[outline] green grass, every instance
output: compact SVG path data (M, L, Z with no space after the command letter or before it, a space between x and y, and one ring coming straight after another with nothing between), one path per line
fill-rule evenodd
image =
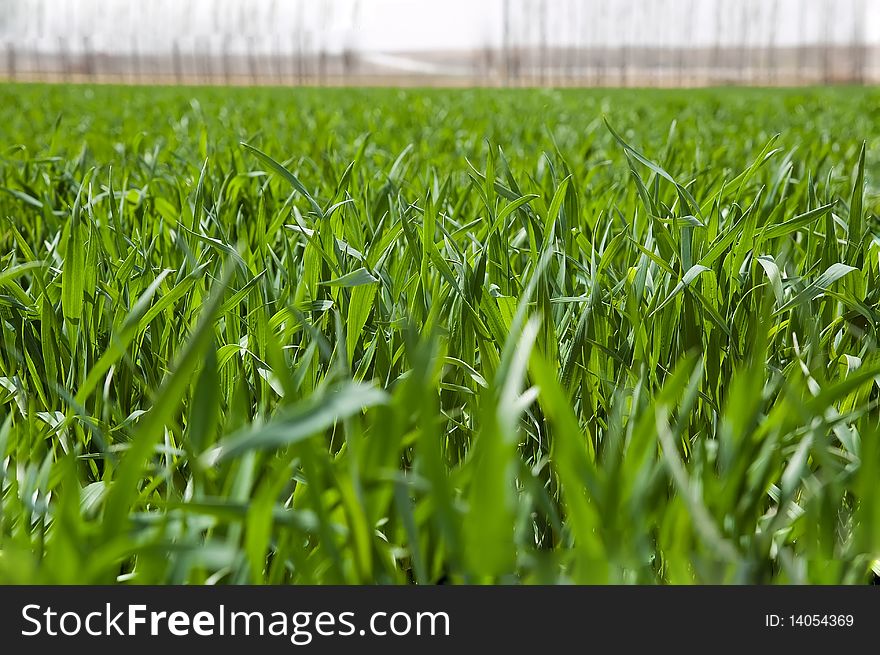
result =
M538 91L250 90L0 86L0 581L20 583L867 583L880 569L880 354L880 226L878 218L880 92L874 90Z

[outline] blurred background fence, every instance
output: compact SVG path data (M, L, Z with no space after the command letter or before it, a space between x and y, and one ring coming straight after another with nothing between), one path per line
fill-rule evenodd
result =
M144 83L307 84L586 85L653 86L745 84L876 83L880 78L880 0L443 0L146 0L0 0L0 76L16 80L81 81Z

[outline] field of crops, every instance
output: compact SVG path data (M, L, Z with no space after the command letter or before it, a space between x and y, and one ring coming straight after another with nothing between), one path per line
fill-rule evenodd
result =
M154 89L0 86L0 581L14 583L868 583L880 572L880 221L880 92L868 89L663 91Z

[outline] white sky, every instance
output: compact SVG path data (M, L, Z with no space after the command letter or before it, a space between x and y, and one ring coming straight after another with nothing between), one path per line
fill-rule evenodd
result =
M174 40L184 44L199 38L226 42L235 48L247 41L258 48L272 42L275 48L320 47L333 52L348 47L370 52L472 48L501 44L503 0L0 0L0 41L37 43L50 50L66 39L73 48L87 35L94 47L123 52L136 40L141 50L168 50ZM767 44L787 45L825 41L850 42L856 29L863 30L860 39L880 44L880 0L511 0L511 32L518 43L537 43L541 30L534 9L547 7L546 30L551 44L609 45L632 44L648 45ZM859 11L864 19L853 21Z
M753 17L759 27L745 38L757 41L769 39L771 30L777 45L820 40L826 28L833 40L847 41L852 37L853 20L857 11L864 14L864 37L868 42L880 43L880 0L776 0L774 17L772 0L543 0L548 10L548 32L559 41L567 42L663 44L682 40L686 32L694 46L714 43L719 39L734 42L742 41L741 19L744 15ZM361 4L359 38L364 48L370 50L408 50L448 48L469 48L487 43L500 44L503 19L503 0L363 0ZM529 19L529 10L541 6L541 0L510 0L513 30L528 40L536 40L540 30L537 19Z
M470 48L489 42L500 42L502 7L502 0L446 0L440 1L420 0L363 0L360 9L359 41L364 49L377 51L394 49L401 50Z

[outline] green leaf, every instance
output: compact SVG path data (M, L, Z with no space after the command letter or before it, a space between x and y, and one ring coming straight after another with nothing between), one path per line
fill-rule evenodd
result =
M670 302L696 279L702 273L712 271L708 267L698 264L696 264L689 269L678 283L670 294L657 306L652 315L658 312Z
M380 280L373 275L365 268L361 267L349 273L324 283L326 286L345 287L357 287L363 285L372 284Z
M762 236L766 239L772 239L787 235L804 227L811 225L827 214L834 207L835 203L830 203L809 211L808 211L780 224L771 226L769 225L762 230Z
M66 320L74 324L78 324L82 316L83 310L86 274L86 240L85 233L86 229L81 220L81 204L83 191L87 183L87 177L81 184L71 213L64 262L61 275L62 287L61 297L63 314Z
M856 268L842 263L835 263L802 290L796 294L781 306L777 308L774 315L777 315L793 308L809 302L818 297L835 282L850 273L857 270Z
M865 179L864 175L866 142L862 141L857 167L850 200L848 230L848 240L849 244L848 251L850 257L855 257L861 248L863 217L863 201L865 185Z
M359 383L348 383L339 387L314 396L296 406L285 414L262 426L247 429L223 439L218 446L207 451L200 458L203 466L210 466L253 450L277 449L295 444L330 428L340 421L355 415L367 408L387 403L388 397L384 392L371 385Z
M299 179L284 166L263 152L245 142L241 142L240 145L249 151L283 178L298 192L306 198L315 214L320 217L324 217L324 213L317 201L311 195Z

